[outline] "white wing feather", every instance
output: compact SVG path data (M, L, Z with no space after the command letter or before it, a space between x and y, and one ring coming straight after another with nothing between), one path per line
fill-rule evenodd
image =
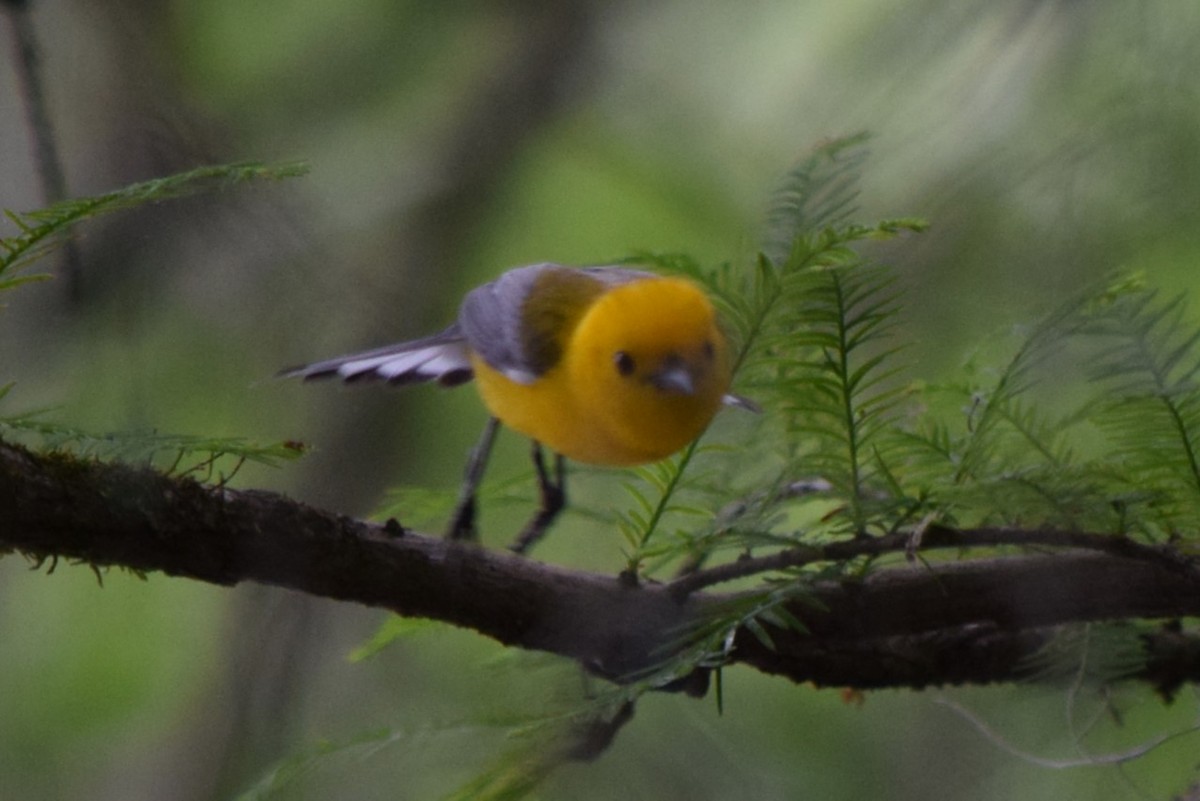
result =
M297 377L307 380L330 377L338 377L348 382L376 380L396 384L435 381L444 385L455 385L471 379L472 371L468 348L455 325L435 336L339 357L282 371L281 377Z

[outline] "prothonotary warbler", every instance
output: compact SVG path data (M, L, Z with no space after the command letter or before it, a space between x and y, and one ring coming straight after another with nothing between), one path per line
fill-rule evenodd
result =
M512 548L523 552L542 532L564 503L562 457L596 465L637 465L666 458L702 434L722 404L738 402L728 394L731 377L731 356L712 304L702 290L688 280L615 266L579 268L543 263L512 269L466 295L455 323L436 335L285 370L282 375L306 378L339 377L347 381L376 380L396 384L432 381L451 387L475 378L481 396L493 419L472 458L462 499L450 530L452 537L473 535L474 494L498 421L534 440L534 456L542 489L542 510ZM547 477L538 442L558 453L556 484Z

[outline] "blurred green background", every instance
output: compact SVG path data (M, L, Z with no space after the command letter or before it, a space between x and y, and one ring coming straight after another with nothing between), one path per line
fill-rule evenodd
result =
M310 177L155 206L83 227L78 238L85 269L74 301L62 280L10 292L0 318L0 383L15 382L3 412L53 406L52 418L98 431L146 430L308 441L316 451L297 466L243 469L236 485L275 488L338 511L368 515L396 484L451 490L484 416L472 392L352 390L271 381L277 368L430 332L452 319L461 292L510 266L544 260L594 264L638 250L687 251L708 263L749 258L770 192L785 169L823 137L874 131L858 216L923 215L933 230L874 251L902 274L910 304L902 329L917 376L934 380L1075 288L1114 269L1142 270L1167 292L1193 291L1200 236L1200 3L1128 2L672 2L179 2L31 0L48 98L72 195L95 193L210 162L306 159ZM0 797L16 799L225 799L251 788L280 760L381 731L390 734L309 762L274 798L400 799L437 797L471 779L506 751L503 721L580 696L574 668L433 625L364 663L347 658L383 621L382 613L250 585L229 591L151 575L148 579L60 564L50 576L12 555L0 561ZM1125 766L1050 769L1013 751L1066 760L1128 748L1194 722L1194 695L1166 707L1136 688L1113 700L1056 686L873 694L858 706L839 695L735 669L727 672L724 715L710 701L650 696L601 761L562 769L541 789L539 798L1169 799L1196 776L1196 736L1180 738ZM0 21L0 207L27 210L41 205L8 17ZM538 558L607 570L621 564L617 535L581 536L562 526ZM489 542L502 543L526 510L484 511ZM525 471L523 442L506 437L493 476ZM989 741L944 702L947 698L980 714L1012 748Z

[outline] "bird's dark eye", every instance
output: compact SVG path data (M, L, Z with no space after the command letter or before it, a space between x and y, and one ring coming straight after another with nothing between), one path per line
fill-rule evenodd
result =
M623 376L630 376L635 370L636 366L633 357L623 351L618 351L614 357L614 363L619 374Z
M712 342L707 339L703 344L702 349L703 357L709 361L713 360L715 356L715 348Z

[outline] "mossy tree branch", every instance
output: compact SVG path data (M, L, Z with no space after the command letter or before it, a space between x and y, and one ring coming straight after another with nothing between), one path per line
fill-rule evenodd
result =
M190 578L224 586L253 581L468 627L510 646L547 651L575 659L599 675L617 679L652 668L681 633L746 595L708 590L680 594L667 585L641 583L545 565L537 561L328 513L270 492L233 490L140 468L35 453L0 442L0 546L39 559L62 559ZM1164 550L1140 547L1081 550L1079 535L1061 531L1063 547L1046 553L877 567L858 580L822 582L787 608L808 632L762 623L770 641L746 629L737 632L728 659L795 680L862 688L1018 681L1035 673L1033 658L1063 624L1101 621L1170 619L1200 615L1200 570L1182 558L1163 558ZM1165 694L1200 677L1200 642L1166 627L1141 634L1145 659L1124 678L1146 680ZM1027 544L1028 532L982 531L988 545ZM953 536L969 540L970 530Z

